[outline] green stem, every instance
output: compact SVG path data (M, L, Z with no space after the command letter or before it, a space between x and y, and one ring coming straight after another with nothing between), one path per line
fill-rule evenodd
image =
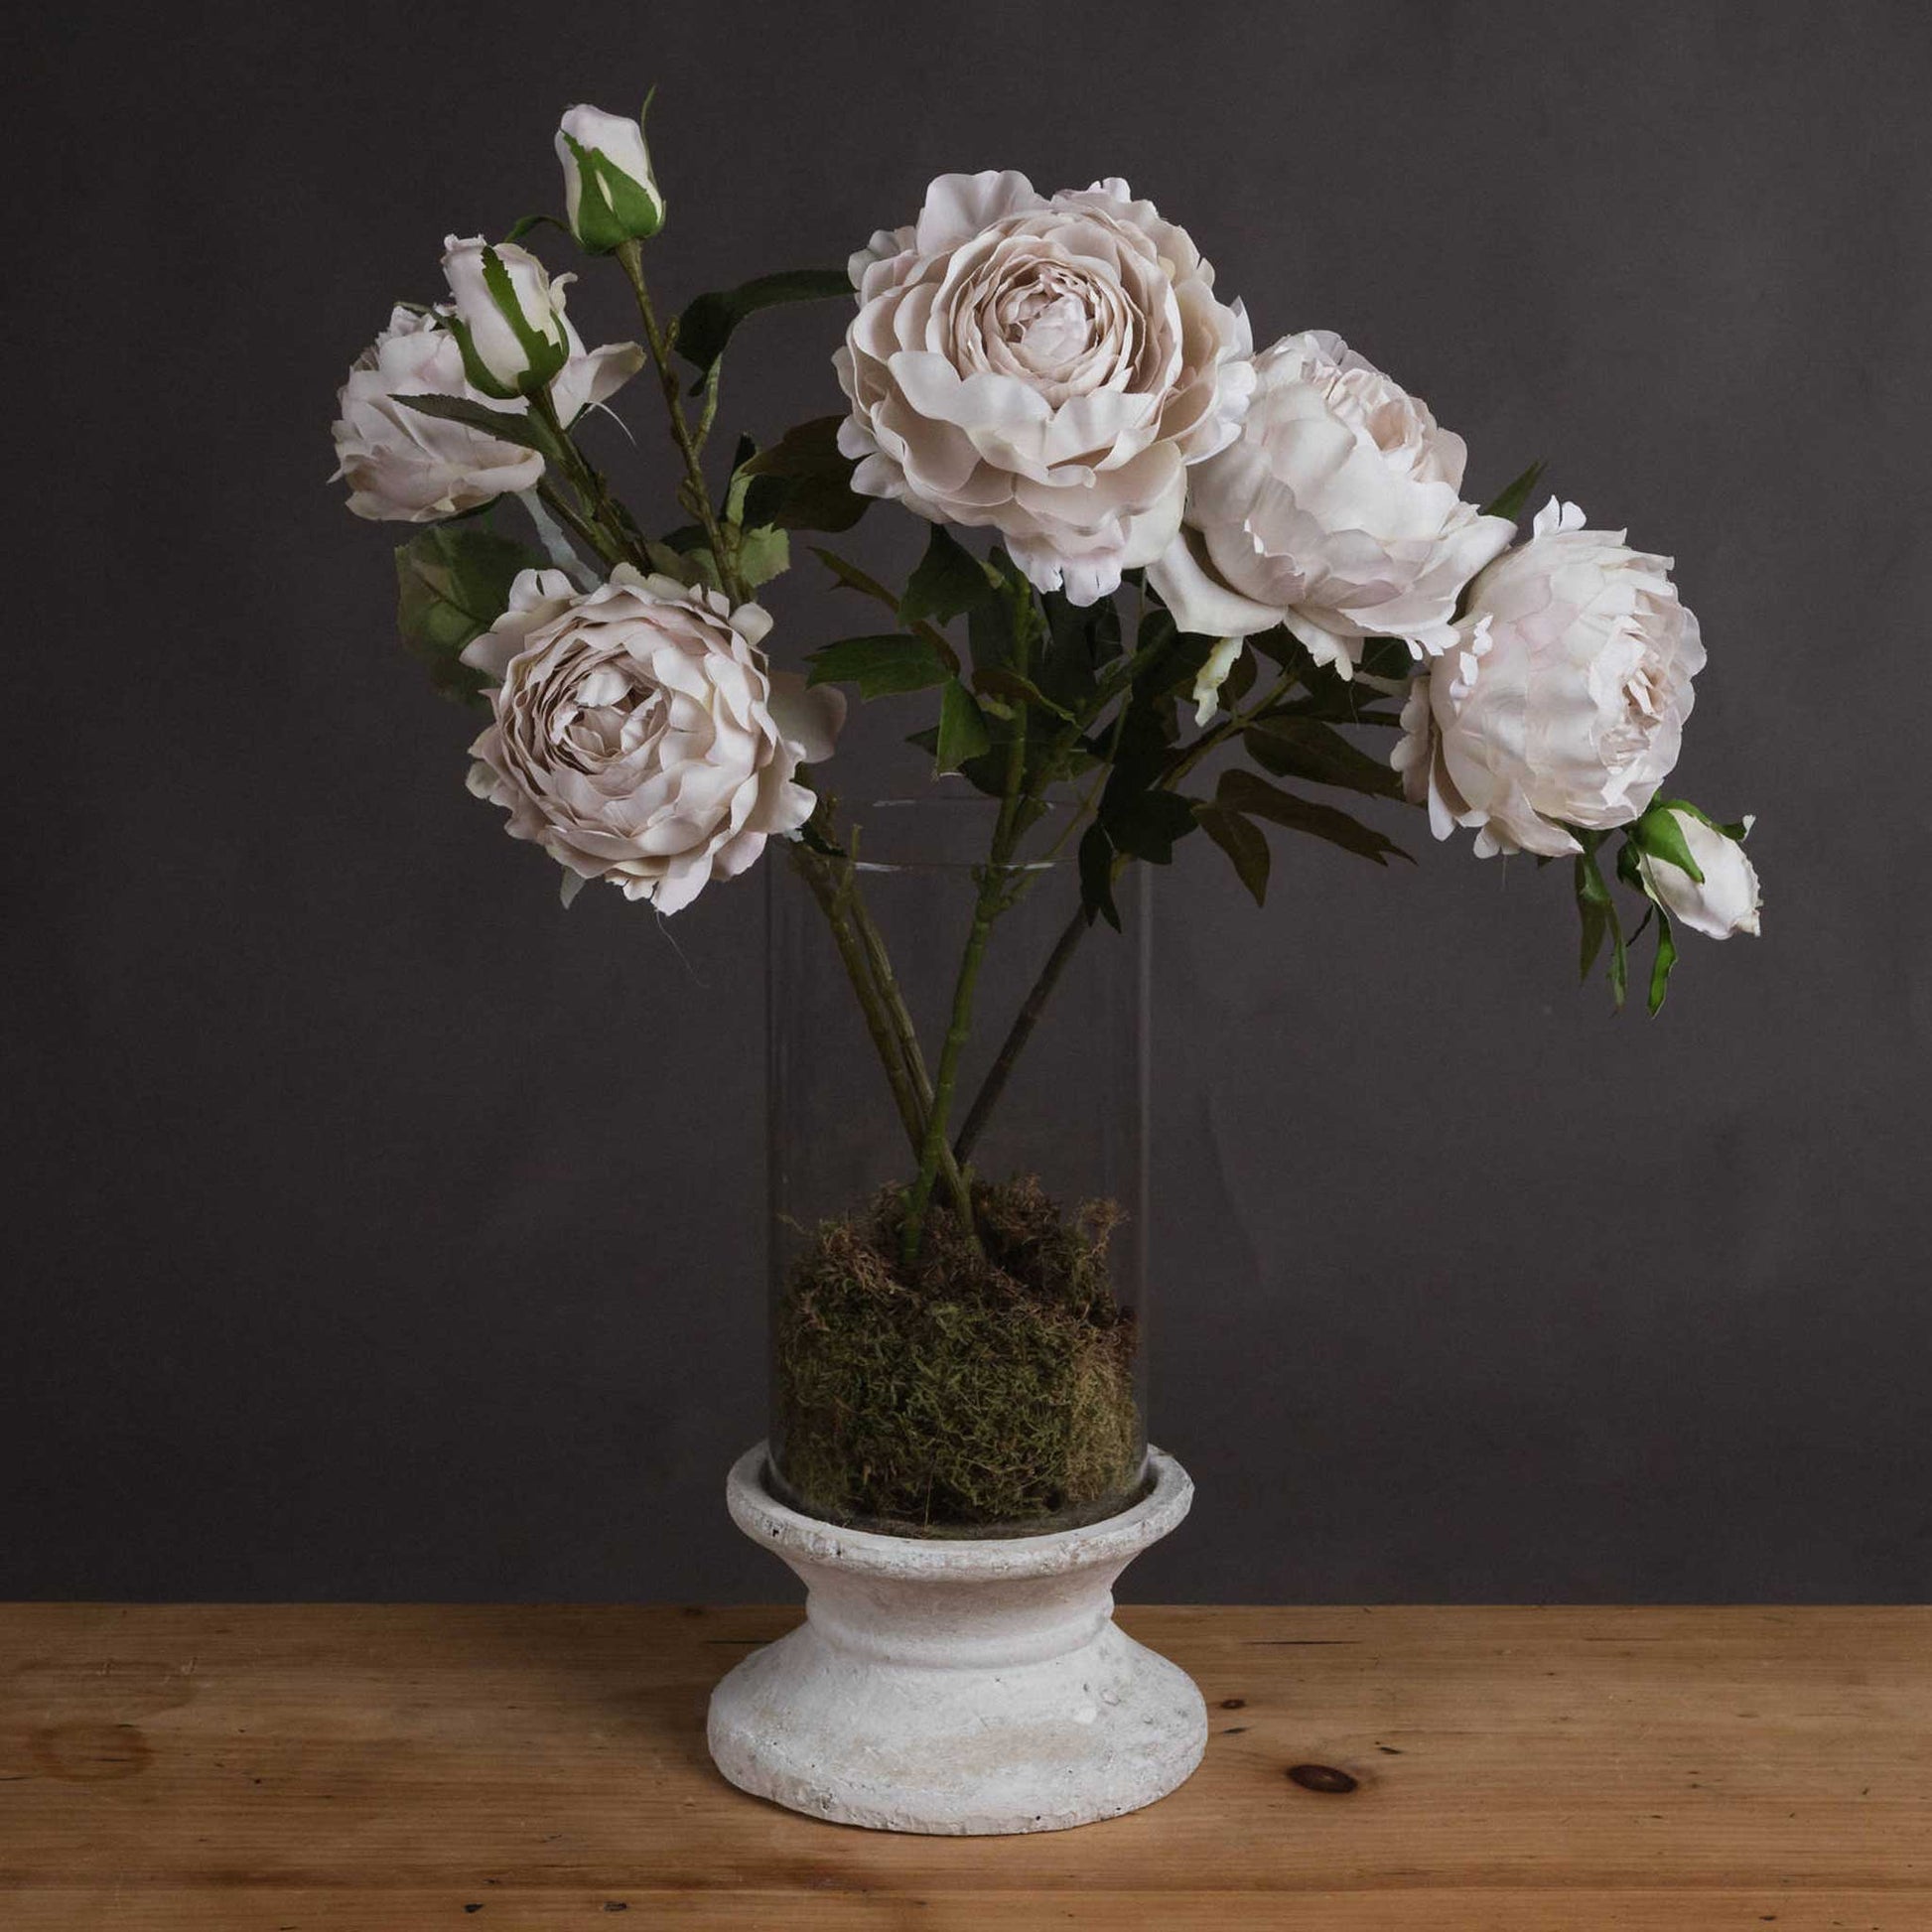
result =
M607 534L597 528L569 503L546 475L538 483L538 494L543 503L588 549L608 566L623 560L623 553L613 546Z
M608 566L624 561L639 562L604 481L583 456L561 422L549 390L539 390L530 399L531 412L545 430L552 445L548 460L568 479L578 498L580 513L571 522ZM547 498L562 512L569 509L552 483ZM547 472L539 489L551 483Z
M686 467L690 504L703 529L726 592L735 604L749 601L750 593L738 568L736 550L712 503L701 461L702 441L685 417L677 372L670 362L671 342L659 323L642 270L640 244L633 238L621 243L615 253L633 290L665 405L670 432ZM709 384L703 426L707 432L716 410L716 388Z
M961 1060L970 1035L975 993L993 923L1009 902L1009 869L1022 824L1025 795L1027 715L1024 707L1018 711L1009 744L1000 807L988 862L980 871L972 922L961 962L936 1074L918 1173L909 1192L901 1232L901 1261L908 1266L917 1260L926 1211L935 1177L944 1159L951 1157L949 1121ZM1025 676L1035 617L1033 587L1024 584L1015 599L1014 669ZM964 1229L976 1242L970 1217Z
M1036 1027L1047 1002L1090 924L1083 908L1077 908L1056 940L1045 964L1022 1006L992 1065L981 1084L953 1146L954 1159L963 1166L967 1162L1020 1057Z
M954 1144L954 1156L962 1166L967 1162L1065 970L1090 924L1082 907L1068 919L1022 1006L974 1099ZM1296 680L1293 672L1287 673L1260 699L1205 735L1176 759L1161 778L1161 788L1171 789L1210 753L1242 730L1285 693ZM1094 804L1109 767L1103 766L1101 776L1077 809L1073 821L1048 854L1053 857L1080 826ZM1118 746L1125 706L1115 727L1114 744ZM1114 862L1114 877L1125 867L1124 855Z
M839 882L834 878L832 864L798 840L787 845L791 859L824 913L837 950L851 982L908 1141L915 1154L923 1150L927 1123L898 1043L896 1028L871 979L863 945L841 901Z

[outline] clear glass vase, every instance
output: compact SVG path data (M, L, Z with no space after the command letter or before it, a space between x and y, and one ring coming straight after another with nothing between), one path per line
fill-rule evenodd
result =
M771 1367L770 1485L791 1506L828 1521L905 1536L1021 1536L1100 1521L1128 1506L1146 1489L1147 1022L1148 938L1142 867L1129 868L1115 889L1124 931L1084 925L1066 812L1048 812L1022 849L985 941L947 1118L953 1164L937 1163L911 1261L906 1238L931 1109L919 1102L941 1078L995 807L977 796L940 794L859 810L851 859L776 850L770 855L769 1050Z

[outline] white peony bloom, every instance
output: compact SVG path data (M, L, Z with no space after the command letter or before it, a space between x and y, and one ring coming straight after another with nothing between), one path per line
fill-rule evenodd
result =
M1677 864L1647 852L1638 853L1638 868L1652 897L1677 920L1714 939L1724 939L1736 932L1759 934L1761 898L1757 875L1740 842L1693 813L1672 805L1669 809L1704 880L1701 884Z
M593 253L608 253L625 239L654 236L663 226L665 205L654 176L640 121L612 114L590 105L576 105L564 114L554 144L564 172L568 225L579 242Z
M1471 577L1506 546L1514 531L1507 519L1482 515L1458 496L1467 453L1461 439L1439 427L1427 407L1329 332L1317 331L1285 338L1255 359L1256 390L1236 441L1190 474L1186 525L1148 576L1185 631L1217 636L1248 636L1283 623L1321 661L1350 676L1366 636L1401 636L1418 656L1448 647L1457 598Z
M537 453L468 425L430 416L398 400L407 395L438 394L464 397L514 417L525 412L525 402L488 399L466 381L461 347L442 317L398 306L374 343L354 363L339 396L340 415L332 429L339 463L335 478L348 481L350 512L374 520L429 521L464 513L499 495L534 487L545 466ZM643 351L636 344L613 345L588 352L566 321L569 360L550 386L553 400L564 424L616 392L642 365Z
M588 879L603 879L669 914L688 904L712 880L733 877L757 862L769 836L797 831L816 808L815 794L794 780L798 765L827 758L844 715L844 699L831 688L808 689L796 674L771 671L759 646L771 621L758 604L733 608L718 594L620 564L603 587L579 594L558 571L525 571L515 580L506 614L463 650L463 660L491 678L494 721L473 744L472 790L508 810L510 836L537 842L566 870L565 900Z
M1587 530L1581 509L1554 499L1535 517L1531 539L1490 564L1476 579L1450 648L1413 681L1403 716L1407 736L1392 759L1413 801L1428 802L1434 833L1445 839L1456 825L1477 827L1477 856L1516 850L1560 856L1580 850L1565 824L1604 830L1639 817L1676 760L1705 653L1696 618L1681 604L1669 577L1671 559L1630 551L1620 533Z
M1186 467L1213 455L1233 436L1252 381L1245 312L1214 299L1212 270L1187 236L1117 179L1042 198L1023 174L989 172L934 180L915 225L879 234L849 264L860 307L834 363L852 407L838 443L858 464L853 486L862 493L898 500L929 520L996 529L1033 584L1088 605L1116 590L1123 570L1152 563L1180 524Z
M552 281L538 258L514 243L489 244L481 236L462 238L447 236L443 267L455 305L452 326L464 346L466 370L473 384L493 397L525 394L548 383L568 361L569 332L564 316L565 290L574 277L567 274Z

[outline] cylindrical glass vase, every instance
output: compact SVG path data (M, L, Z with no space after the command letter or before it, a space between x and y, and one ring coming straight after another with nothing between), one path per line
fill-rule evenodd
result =
M1049 812L1023 847L985 940L948 1115L952 1164L937 1167L909 1261L906 1220L916 1200L924 1097L940 1079L996 808L988 800L946 796L881 803L856 812L855 858L770 853L769 1170L771 1208L771 1484L786 1503L823 1520L889 1534L980 1537L1034 1534L1100 1521L1131 1505L1146 1488L1147 1025L1148 935L1139 866L1115 886L1124 931L1084 925L1065 813Z

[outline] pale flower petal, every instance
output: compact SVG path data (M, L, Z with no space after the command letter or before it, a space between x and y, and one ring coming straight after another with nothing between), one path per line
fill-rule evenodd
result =
M600 878L668 914L688 904L712 879L734 877L756 861L767 836L795 833L817 806L813 792L793 780L800 763L829 757L845 706L835 690L807 690L794 674L771 672L758 644L770 621L758 604L732 609L720 594L620 564L604 585L580 594L559 571L525 571L513 583L508 608L493 627L464 649L464 660L496 680L489 694L495 721L473 744L470 788L507 810L510 836L540 844L577 881Z
M1016 172L937 179L914 225L878 234L850 263L861 304L833 364L853 408L838 443L857 464L852 485L859 493L895 499L930 520L997 529L1030 581L1084 605L1111 594L1125 570L1152 564L1173 538L1184 502L1185 467L1213 455L1232 439L1252 385L1246 313L1212 296L1212 272L1187 236L1114 179L1045 199Z

